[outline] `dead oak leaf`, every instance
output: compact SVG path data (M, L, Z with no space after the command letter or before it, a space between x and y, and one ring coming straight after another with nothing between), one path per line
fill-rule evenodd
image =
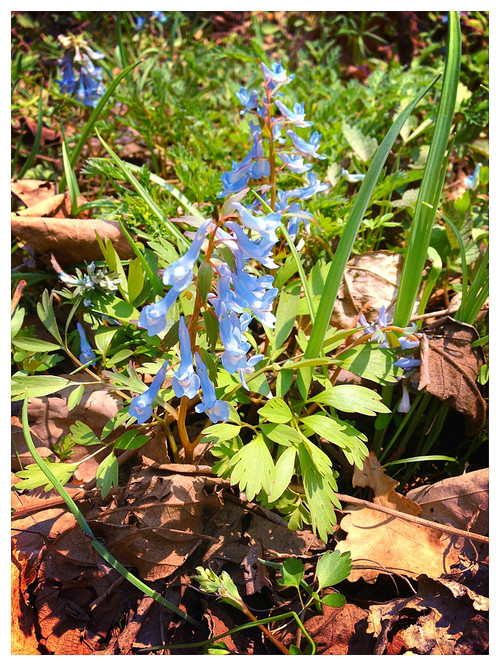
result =
M23 179L19 180L11 180L11 193L17 196L27 208L45 199L52 197L56 194L54 182L45 181L30 179Z
M449 550L439 531L371 509L357 506L348 505L343 510L348 514L341 521L340 526L347 534L346 539L338 542L336 549L341 552L350 551L354 567L347 580L353 582L361 578L370 583L374 583L380 573L392 573L414 578L423 572L437 578L443 573L447 573L459 559L460 554L456 549ZM363 487L370 486L376 491L372 502L415 516L421 511L418 505L393 491L397 483L387 476L372 453L365 461L363 471L356 470L353 480L353 486L359 481Z
M486 420L487 405L480 391L477 381L479 370L483 362L481 349L470 346L480 337L474 327L447 317L437 334L430 338L424 337L421 346L421 360L419 390L424 390L445 402L464 415L466 422L466 434L471 435L476 434L482 427Z

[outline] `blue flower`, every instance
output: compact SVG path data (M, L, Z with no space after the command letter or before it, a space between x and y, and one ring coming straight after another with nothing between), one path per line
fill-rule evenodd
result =
M409 393L406 385L406 381L402 381L402 398L396 410L400 413L408 413L411 406Z
M310 170L312 168L312 164L304 164L303 160L303 156L293 154L283 153L278 153L278 155L281 160L292 172L299 173L303 173Z
M95 107L106 90L102 82L102 69L99 67L95 67L89 57L84 54L83 58L84 62L81 66L77 92L77 99L85 105Z
M196 371L200 380L203 398L200 404L195 407L195 412L200 413L205 412L212 422L228 421L230 412L228 403L222 400L216 399L215 388L211 380L209 379L207 369L198 352L195 353L196 363Z
M419 346L420 344L420 340L411 340L404 336L398 338L401 348L404 350L415 348Z
M276 230L281 224L281 213L271 213L265 216L253 216L244 206L237 202L232 203L232 207L239 211L242 224L248 228L259 233L261 237L270 242L276 243L279 240L276 234Z
M201 224L193 239L191 246L185 254L166 268L163 275L163 281L165 285L170 285L178 292L184 291L191 283L193 279L193 269L206 236L207 230L211 222L211 218Z
M310 121L305 121L304 104L296 103L294 105L293 110L288 109L280 100L276 100L276 104L283 116L285 116L288 121L294 124L299 127L307 127L312 126L313 123Z
M172 387L177 398L184 396L192 398L196 395L200 387L200 381L194 370L192 363L193 357L188 330L181 315L179 322L180 357L181 361L179 368L174 374L172 382Z
M356 183L360 182L365 178L365 174L350 174L343 166L341 169L341 174L342 176L347 182L352 183Z
M234 292L233 297L233 301L243 309L248 308L261 323L269 328L274 328L276 318L272 313L274 299L278 292L278 288L272 287L273 278L270 274L259 278L246 272L242 265L242 261L236 256L237 270L236 274L232 273L232 281ZM237 307L232 308L238 311Z
M244 107L244 109L240 111L240 114L243 115L247 112L257 108L258 97L258 93L256 90L252 90L251 94L243 87L241 87L239 92L235 93L238 99Z
M62 75L62 80L56 80L60 87L61 93L66 93L71 94L74 92L76 85L76 79L74 75L72 56L71 51L68 50L59 62Z
M179 292L175 289L171 289L163 299L153 304L145 306L141 311L138 322L139 327L147 329L148 336L158 335L163 331L166 326L166 316L171 307L179 296Z
M143 28L146 21L146 18L142 16L137 16L135 20L136 22L135 29L138 31L142 29Z
M277 90L279 86L289 83L295 78L295 74L288 75L281 64L281 60L273 63L270 70L264 63L261 63L261 67L263 71L265 81L268 85L273 93Z
M154 400L157 396L162 385L165 379L167 369L168 361L165 362L146 391L140 395L133 398L129 407L129 415L137 418L138 424L142 424L149 419L152 414L153 409L152 406Z
M80 338L80 352L79 359L82 364L86 364L95 360L96 356L89 344L86 337L85 332L81 324L78 321L77 327Z
M153 18L157 20L161 23L162 23L166 22L168 17L165 15L163 11L152 11L151 13Z
M321 183L319 182L315 173L308 173L307 176L309 185L303 188L297 188L293 189L288 192L288 197L296 197L303 200L307 200L316 194L320 192L326 191L330 186L326 183Z
M416 367L420 366L421 360L410 357L405 357L407 358L402 358L393 363L396 366L401 368L405 370L409 370Z
M225 225L235 233L239 249L244 258L252 258L260 262L264 266L271 269L279 267L273 260L271 254L275 241L264 238L259 242L252 241L245 233L241 226L235 222L227 222Z
M317 149L322 135L315 131L311 134L311 136L308 143L300 137L292 130L288 130L286 133L291 139L297 151L302 155L309 157L315 157L321 159L326 159L326 156L323 156L317 153Z
M475 168L473 173L464 179L465 188L473 190L477 189L480 183L480 170L483 164L478 163Z

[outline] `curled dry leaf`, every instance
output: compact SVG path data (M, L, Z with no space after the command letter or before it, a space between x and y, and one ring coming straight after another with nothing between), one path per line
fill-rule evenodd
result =
M465 417L467 434L472 435L477 433L485 423L487 406L477 383L478 373L483 361L480 348L472 348L471 344L480 337L474 327L447 317L437 333L430 338L424 338L422 345L419 390L425 389L427 392L448 403Z
M40 254L48 254L53 253L62 266L73 265L82 261L89 261L103 258L96 236L97 232L103 239L109 238L121 259L128 259L134 256L133 251L120 229L118 222L110 220L88 219L88 220L65 218L45 217L30 217L13 213L11 216L12 234L23 241L31 243Z
M460 559L460 551L447 548L449 540L438 531L419 524L385 514L372 509L349 505L343 509L348 515L341 521L340 526L347 534L346 539L338 542L336 549L342 552L350 551L354 567L347 580L352 582L361 578L370 583L374 583L380 573L391 573L414 578L423 573L436 577L448 572ZM374 492L373 502L413 516L420 514L420 506L394 491L398 483L387 476L372 453L365 461L363 471L356 470L352 484L372 488Z
M418 579L418 594L408 599L397 599L385 604L370 607L368 632L373 634L377 639L375 654L380 655L418 654L423 655L478 655L487 653L488 645L488 621L485 615L475 609L473 601L466 595L458 598L444 581L432 579L422 574Z
M362 311L369 321L376 320L382 304L388 308L388 315L390 320L394 309L388 306L396 300L403 261L402 255L381 251L355 256L348 262L339 291L331 321L332 326L342 329L349 328L355 325L358 316Z
M31 207L44 199L52 197L56 194L54 182L44 181L29 179L23 179L19 180L11 180L11 191L15 196L19 198L26 207Z

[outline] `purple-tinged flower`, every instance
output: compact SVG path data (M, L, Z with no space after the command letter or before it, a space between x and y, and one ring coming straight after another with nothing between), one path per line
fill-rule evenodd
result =
M152 405L165 379L167 369L168 361L165 362L156 375L148 389L140 395L133 398L129 407L129 415L137 418L138 424L142 424L151 417L153 409Z
M168 17L165 15L163 11L152 11L151 13L153 18L157 20L161 23L162 23L166 22Z
M232 274L232 280L234 292L233 299L239 305L249 309L258 320L265 326L274 329L276 318L272 313L274 299L278 292L277 288L271 287L273 278L270 276L265 276L258 278L246 272L241 266L238 266L237 274Z
M135 30L138 31L142 29L143 28L146 21L146 17L141 16L137 16L135 20L136 24L135 26Z
M80 337L80 352L79 359L82 364L92 362L96 359L96 355L90 346L86 337L85 332L81 324L78 321L77 325L77 329Z
M241 226L235 222L227 222L226 226L234 232L238 243L238 247L240 251L245 258L251 258L257 260L264 266L271 269L279 267L273 260L271 254L275 241L271 241L266 238L262 238L261 242L254 242L247 236Z
M164 329L167 323L166 318L168 312L179 296L179 292L175 289L171 289L163 299L153 304L145 306L141 311L138 322L139 327L147 329L148 336L159 335Z
M317 149L322 135L315 131L311 134L311 136L308 143L296 134L293 130L288 130L286 133L291 139L297 151L302 155L309 157L315 157L321 159L326 159L326 156L323 156L317 153Z
M279 240L276 234L276 230L281 224L281 213L271 213L265 216L253 216L244 206L235 201L232 205L240 214L241 221L244 226L259 233L264 240L275 243Z
M420 344L420 340L412 340L404 336L398 338L401 348L404 350L415 348L419 346Z
M66 93L71 94L74 92L76 85L76 79L74 75L72 55L70 50L67 50L63 58L58 61L59 63L62 75L62 79L55 82L59 84L61 93Z
M211 223L211 218L201 224L195 235L191 245L187 252L180 258L166 268L163 275L163 283L170 285L178 292L184 291L191 283L193 279L193 269L198 257L209 227Z
M296 197L303 200L307 200L316 194L327 190L330 186L326 183L322 183L318 181L316 174L311 172L307 174L309 185L303 188L295 188L289 191L288 194L289 197Z
M268 177L270 174L270 165L265 155L262 141L258 138L255 142L251 152L253 162L251 170L251 177L255 180Z
M393 364L396 366L401 368L405 370L409 370L416 367L420 366L421 360L410 357L406 357L397 360Z
M217 400L214 385L208 376L207 369L198 352L195 353L196 363L196 371L200 381L203 394L203 398L200 404L195 407L195 412L200 413L205 412L212 422L228 421L230 412L228 403L222 400Z
M360 182L365 178L365 174L350 174L343 166L341 169L341 174L342 176L347 182L352 183L356 183Z
M281 160L292 172L299 173L303 173L308 171L312 168L312 164L304 164L303 157L304 156L286 153L278 153L278 155Z
M276 104L283 116L290 122L294 124L298 127L307 127L312 126L313 123L310 121L305 121L304 104L296 103L294 105L293 110L291 110L287 107L280 101L276 100Z
M465 188L473 190L477 189L480 183L480 170L483 164L478 163L475 168L472 174L468 176L464 179Z
M286 139L282 136L281 132L282 128L282 124L281 120L283 119L278 119L273 125L272 132L273 130L273 139L274 141L278 141L278 143L282 144L286 143Z
M188 330L183 319L182 315L179 320L179 332L180 354L181 363L172 380L172 387L177 398L184 396L192 398L196 395L200 387L200 381L194 370L192 362L193 358Z
M84 54L83 59L85 64L81 64L80 75L77 92L77 99L85 105L95 107L106 90L102 82L102 69L99 67L95 67L89 57Z
M243 115L247 112L257 108L258 97L258 93L255 89L250 93L243 87L241 87L239 92L235 93L237 98L244 107L244 109L240 111L240 114Z
M397 408L398 413L408 413L411 406L410 402L410 398L407 386L405 380L402 383L402 398Z

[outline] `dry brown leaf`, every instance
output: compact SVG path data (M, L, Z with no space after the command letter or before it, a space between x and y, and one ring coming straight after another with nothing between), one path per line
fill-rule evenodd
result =
M11 655L37 655L41 654L38 648L38 641L35 629L36 618L32 607L26 604L25 597L26 583L23 578L23 563L19 562L14 551L11 566Z
M356 256L348 262L340 288L331 320L331 324L337 328L344 329L352 327L359 314L363 312L369 321L376 320L382 304L388 308L388 315L390 320L394 309L388 306L396 299L399 284L403 260L401 255L383 251L378 251Z
M31 206L19 212L19 215L25 217L43 217L66 218L70 217L72 204L69 192L66 192L42 199ZM84 210L80 214L78 219L90 217L90 211ZM80 196L76 199L79 206L88 203L86 199Z
M439 334L423 341L421 352L420 380L418 390L424 390L449 404L465 416L467 435L477 434L486 421L486 403L477 384L478 373L483 361L480 348L471 348L471 344L480 337L474 327L447 317L444 324L439 330Z
M442 580L438 581L421 574L418 580L418 593L409 599L397 599L382 605L371 606L370 611L368 632L373 634L377 639L375 654L382 655L416 654L425 655L473 655L486 654L488 647L488 622L485 616L476 611L471 600L466 595L458 599Z
M421 517L464 530L469 530L477 534L488 535L489 479L489 469L483 469L454 477L445 479L434 484L424 486L410 490L407 494L408 498L418 503L422 510Z
M11 192L21 200L26 207L30 207L47 198L53 197L56 193L55 188L55 183L51 182L29 179L24 179L20 180L11 180Z
M436 578L450 570L460 557L460 550L447 547L450 539L442 537L439 531L370 509L350 505L343 508L348 515L342 519L340 526L347 534L346 539L338 542L336 549L341 552L350 551L352 560L356 566L347 579L352 582L362 578L370 583L374 583L380 573L392 573L414 578L424 572ZM355 479L360 481L363 485L377 488L373 502L415 516L420 512L419 506L392 490L398 484L387 476L376 460L372 452L365 462L363 472L356 471Z
M93 219L86 220L67 218L43 217L31 217L12 213L11 218L12 234L22 240L31 243L40 254L48 254L53 253L62 266L73 265L82 261L89 261L103 258L96 236L96 232L103 238L109 238L118 254L123 259L129 259L135 256L117 221Z

